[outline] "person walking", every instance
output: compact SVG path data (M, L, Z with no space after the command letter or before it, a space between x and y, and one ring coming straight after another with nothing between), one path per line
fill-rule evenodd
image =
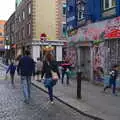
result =
M11 83L14 87L14 79L16 68L16 66L13 61L12 61L8 68L6 72L6 76L8 72L10 73Z
M48 90L49 97L51 104L55 103L53 101L53 88L56 83L57 83L57 79L61 79L60 78L60 76L57 63L53 58L52 54L48 53L50 54L47 54L44 62L43 63L43 67L42 74L41 78L43 78L44 74L45 76L44 84L45 86ZM53 79L53 76L52 71L53 71L57 74L58 78L56 79Z
M106 90L107 89L112 87L112 91L113 95L117 96L115 95L117 95L116 92L116 81L118 74L118 65L114 65L112 68L112 70L110 72L109 85L104 87L104 93Z
M66 59L63 64L59 65L62 66L62 81L61 81L63 85L64 81L64 77L66 74L67 79L66 84L69 85L69 72L71 65L72 64L70 64L68 59Z
M30 52L29 51L25 51L25 56L21 57L20 61L19 61L17 69L18 75L22 76L21 77L21 86L23 91L24 97L24 99L25 97L24 102L29 104L30 99L31 95L31 76L34 75L35 70L35 66L34 61L30 56Z
M42 82L41 81L40 76L42 72L43 64L42 60L39 58L37 58L36 67L37 80L38 81Z

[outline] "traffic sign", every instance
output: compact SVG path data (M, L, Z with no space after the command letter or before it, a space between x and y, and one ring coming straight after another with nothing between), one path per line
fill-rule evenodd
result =
M47 39L47 35L44 33L43 32L40 36L40 40L45 41Z

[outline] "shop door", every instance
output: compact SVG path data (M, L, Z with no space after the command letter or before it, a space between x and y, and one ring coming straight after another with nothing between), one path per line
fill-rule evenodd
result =
M107 53L109 54L106 55L105 64L106 62L105 66L107 69L108 72L111 68L113 66L111 65L118 64L120 63L120 39L113 39L115 40L110 39L112 40L107 40L105 41L105 45L108 51Z
M80 68L83 73L83 76L85 80L90 80L91 76L90 78L91 74L90 76L91 71L90 73L91 66L90 55L90 47L81 47L80 50Z

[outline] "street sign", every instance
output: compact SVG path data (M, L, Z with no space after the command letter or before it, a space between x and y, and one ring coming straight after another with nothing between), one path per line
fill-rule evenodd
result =
M40 40L43 41L45 41L47 39L47 35L44 33L43 32L40 36Z

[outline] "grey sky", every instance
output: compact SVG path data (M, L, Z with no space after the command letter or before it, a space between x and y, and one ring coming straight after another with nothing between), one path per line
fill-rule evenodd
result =
M1 0L0 7L0 20L8 20L9 18L15 10L15 0Z

